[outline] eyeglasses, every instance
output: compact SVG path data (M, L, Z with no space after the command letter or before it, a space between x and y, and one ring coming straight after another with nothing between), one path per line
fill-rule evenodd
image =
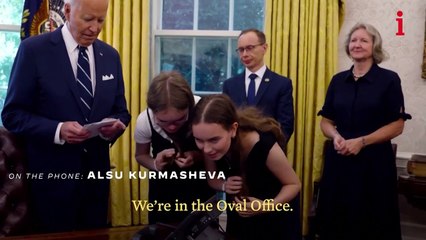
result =
M172 125L179 126L183 124L187 121L189 116L188 111L184 116L176 120L170 121L164 121L160 119L159 120L157 116L156 118L156 122L158 126L164 127Z
M258 43L260 44L250 45L249 45L245 47L240 47L234 50L236 51L236 52L240 54L244 53L244 51L251 52L255 47L260 46L266 43Z

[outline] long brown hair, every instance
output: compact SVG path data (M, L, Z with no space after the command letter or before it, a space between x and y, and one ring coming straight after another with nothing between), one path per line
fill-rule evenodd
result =
M246 107L238 109L237 114L238 112L238 117L239 129L243 131L249 131L251 130L261 132L272 132L276 139L278 144L284 149L286 141L279 124L276 120L270 117L266 117L262 114L260 110L254 107Z
M238 131L249 131L268 132L272 132L275 136L279 145L284 148L285 144L285 138L281 130L279 123L274 119L263 115L257 108L251 107L237 109L230 98L226 95L222 94L210 95L202 98L195 107L192 121L192 125L202 123L200 122L209 123L215 123L221 125L225 130L230 130L236 121L239 125ZM237 133L236 138L235 145L239 145L239 138ZM239 152L239 146L234 146L236 147L235 151Z

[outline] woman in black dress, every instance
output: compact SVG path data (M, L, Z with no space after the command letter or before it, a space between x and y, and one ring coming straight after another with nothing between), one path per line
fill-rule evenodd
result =
M224 171L227 179L209 179L209 184L213 189L227 192L227 204L237 204L234 209L227 208L227 225L226 232L233 239L272 239L301 240L298 194L300 190L300 182L279 144L285 144L285 140L278 123L274 119L264 117L254 108L248 108L237 112L231 100L225 95L212 95L201 99L195 108L192 126L193 134L197 145L204 153L206 169L210 171ZM272 200L269 210L260 206ZM286 203L290 203L286 212L282 205ZM237 206L241 206L240 210Z
M215 193L209 189L206 179L180 177L182 172L186 172L186 176L197 171L204 170L202 155L197 148L191 133L188 121L194 104L201 98L193 95L187 81L177 72L162 72L153 79L147 94L147 102L148 108L138 116L135 133L136 149L136 161L149 170L157 172L168 173L167 178L160 179L157 174L155 178L149 179L149 203L168 203L172 206L170 211L159 211L153 210L148 213L150 225L158 222L178 225L191 211L191 208L176 210L175 203L183 203L189 206L199 199L202 203ZM173 177L172 173L177 174Z
M368 239L381 240L401 240L401 235L397 191L397 181L395 157L391 145L391 140L402 133L404 126L404 120L411 118L405 111L400 79L397 73L378 66L385 58L380 34L372 25L359 23L355 25L349 33L345 43L346 52L353 61L353 65L349 70L338 73L333 78L329 86L323 108L319 113L322 117L320 126L325 136L333 140L334 148L326 152L319 201L320 235L322 240Z

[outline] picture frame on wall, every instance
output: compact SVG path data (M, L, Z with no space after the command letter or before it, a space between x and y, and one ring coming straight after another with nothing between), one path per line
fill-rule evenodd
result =
M423 79L426 79L426 20L425 23L425 29L424 44L424 53L423 58L422 71L422 75L421 75Z

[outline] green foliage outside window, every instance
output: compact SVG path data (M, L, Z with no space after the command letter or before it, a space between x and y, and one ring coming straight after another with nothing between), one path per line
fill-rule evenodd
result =
M21 23L22 14L23 0L0 0L0 67L0 111L2 110L9 80L11 68L20 42L19 32L19 28ZM17 31L11 30L11 26L13 27Z

